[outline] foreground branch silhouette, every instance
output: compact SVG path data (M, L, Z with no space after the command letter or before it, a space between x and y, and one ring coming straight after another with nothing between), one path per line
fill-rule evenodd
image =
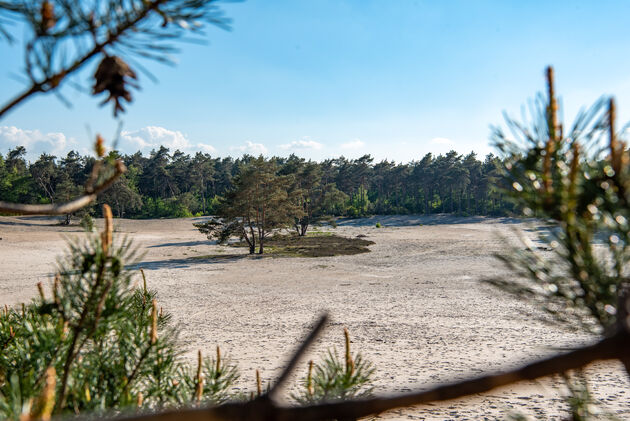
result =
M41 2L25 2L18 0L0 0L0 41L15 41L4 25L14 21L23 23L27 29L24 35L24 74L29 82L27 87L4 105L0 105L0 119L23 102L36 94L53 92L63 99L59 91L66 81L74 76L94 59L100 58L91 92L94 97L106 92L110 96L101 103L114 102L114 115L123 110L122 101L131 102L130 87L139 88L130 79L136 79L136 74L119 55L128 57L135 56L167 63L172 62L170 55L178 50L170 43L191 34L201 35L206 23L229 30L229 21L215 4L217 0L133 0L126 2L111 0L100 2L96 8L88 2L73 0L45 0ZM82 196L66 203L33 205L0 201L0 213L28 215L40 214L53 215L68 215L81 209L96 199L98 195L108 189L126 170L121 160L114 161L114 173L98 185L92 186L101 175L103 160L96 165ZM65 47L72 42L75 48L70 50ZM104 155L97 152L101 159Z
M161 0L120 2L115 0L102 1L98 8L94 8L87 3L74 0L44 0L39 8L18 0L0 0L0 16L24 22L31 31L25 45L25 74L30 84L12 99L0 107L0 118L31 97L39 93L58 92L60 87L92 60L101 56L105 61L116 53L169 63L173 60L168 56L178 50L169 43L190 34L201 34L205 22L229 30L229 21L215 4L217 0ZM0 39L14 40L2 25L11 19L1 19L0 24ZM105 89L110 91L110 98L123 96L120 89L110 89L111 84ZM71 42L77 47L70 55L63 47ZM123 109L118 102L113 114ZM102 92L95 89L93 95ZM129 102L131 97L124 98Z
M113 420L138 421L167 421L185 419L192 421L226 421L247 420L254 421L273 420L277 421L294 420L314 421L335 419L342 420L353 420L397 408L456 399L485 392L522 381L535 379L578 369L596 361L619 360L624 364L630 377L630 319L627 314L630 309L630 295L627 287L618 306L620 310L616 332L612 335L592 344L564 354L560 354L533 362L522 367L500 373L477 377L450 384L441 385L431 389L390 396L323 403L298 407L287 407L279 405L273 399L278 389L322 329L327 320L327 315L322 316L306 339L291 358L275 386L267 393L252 401L244 403L229 403L215 407L197 408L112 417Z

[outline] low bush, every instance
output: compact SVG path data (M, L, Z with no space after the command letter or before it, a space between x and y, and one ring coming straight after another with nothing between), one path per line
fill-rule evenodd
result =
M302 379L302 388L299 392L292 394L293 399L302 404L324 401L340 400L358 397L366 397L371 395L373 389L371 385L374 375L374 368L372 363L364 359L360 353L352 355L350 347L350 339L348 330L344 328L345 344L345 351L343 361L339 356L336 349L328 349L320 362L310 361L306 378Z
M0 419L30 419L50 417L51 413L60 414L131 407L154 408L172 407L201 402L222 402L228 398L228 390L238 377L237 368L221 357L218 348L216 358L202 358L200 352L198 367L191 367L183 358L170 315L159 308L155 292L147 289L146 280L141 288L134 287L133 275L124 262L133 261L134 251L126 240L116 246L112 240L111 212L106 212L106 227L101 235L88 235L86 240L71 243L67 254L60 262L50 295L45 294L43 285L39 284L40 297L17 309L6 308L0 315Z

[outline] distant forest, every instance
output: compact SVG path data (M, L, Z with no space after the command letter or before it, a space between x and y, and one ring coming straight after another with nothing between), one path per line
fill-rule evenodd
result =
M499 187L501 159L489 153L482 162L473 151L465 156L452 151L442 155L428 155L405 164L386 161L375 162L373 157L366 155L357 159L335 158L320 162L308 161L296 156L268 158L274 163L279 175L289 175L294 183L305 184L327 193L328 199L322 213L328 215L358 217L373 214L409 214L454 213L465 215L504 215L512 211L513 205L505 199ZM136 218L189 217L213 214L222 199L234 186L233 181L254 157L246 155L240 158L215 158L199 152L192 156L177 150L172 153L168 148L161 147L146 157L139 152L129 155L121 155L115 151L110 153L111 158L121 158L129 170L87 210L93 212L100 208L99 203L109 203L117 217ZM60 158L44 153L32 164L25 159L26 148L19 146L0 156L0 200L25 203L50 203L66 201L82 193L96 161L94 157L81 155L73 151Z

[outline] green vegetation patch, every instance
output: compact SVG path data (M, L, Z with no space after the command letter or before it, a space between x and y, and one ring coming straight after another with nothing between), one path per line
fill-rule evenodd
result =
M374 242L363 238L352 238L344 237L330 233L314 235L300 236L292 233L288 235L281 235L277 234L265 240L265 250L268 255L290 257L327 257L339 255L351 255L369 252L368 246L375 244ZM234 246L248 246L245 242L234 243Z

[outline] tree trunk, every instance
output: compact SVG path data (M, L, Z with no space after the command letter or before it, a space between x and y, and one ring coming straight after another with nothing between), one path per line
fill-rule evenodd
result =
M252 234L252 236L251 241L249 237L248 238L247 230L244 226L243 229L242 234L242 238L244 238L247 243L249 247L249 254L254 254L255 252L255 238L253 234L253 230L251 230L251 226L250 225L250 230Z
M254 254L256 246L255 239L253 236L251 240L245 234L245 239L249 247L249 254Z
M251 235L251 241L248 241L248 243L250 247L250 254L254 254L255 252L256 240L255 242L256 236L254 230L251 224L250 222L249 227Z

